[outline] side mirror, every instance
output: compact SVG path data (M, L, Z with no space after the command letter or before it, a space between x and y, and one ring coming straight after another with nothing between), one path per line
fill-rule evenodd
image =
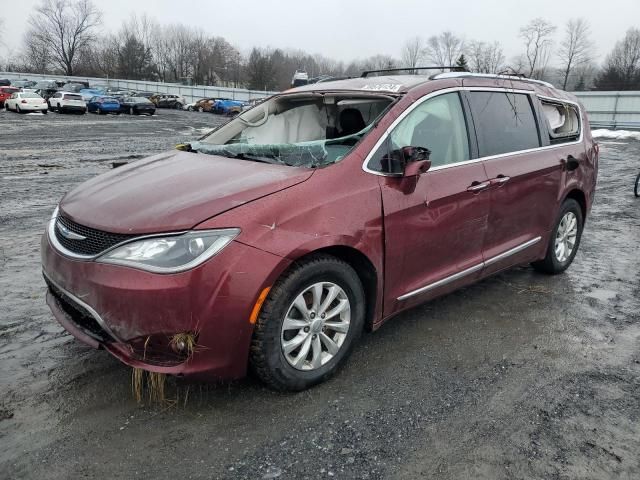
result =
M402 148L402 151L404 159L404 166L403 177L412 177L417 176L428 171L431 166L431 162L429 158L431 151L423 147L416 147L408 146Z

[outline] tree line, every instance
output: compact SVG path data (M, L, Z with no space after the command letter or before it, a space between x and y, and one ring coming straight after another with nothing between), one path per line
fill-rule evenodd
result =
M321 55L311 55L303 51L255 47L246 55L224 38L210 35L198 28L180 24L162 25L146 15L132 17L115 32L101 34L102 14L91 0L43 0L29 17L21 51L5 62L5 70L39 73L60 73L71 76L88 76L241 87L259 90L281 90L289 87L293 73L300 68L306 70L310 76L354 76L365 70L401 67L416 67L422 65L455 66L472 72L522 74L528 77L549 81L566 90L640 90L640 29L631 27L606 56L602 65L598 67L589 24L582 18L570 19L559 32L557 26L541 18L534 19L519 29L522 53L507 61L501 43L466 39L449 31L425 38L416 36L403 43L398 59L388 55L377 55L349 62L338 61ZM0 43L3 23L0 18Z

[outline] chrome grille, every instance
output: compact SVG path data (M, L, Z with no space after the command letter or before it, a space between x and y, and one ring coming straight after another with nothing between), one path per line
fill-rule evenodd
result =
M89 256L94 256L112 247L117 244L130 239L136 235L119 234L106 232L88 227L78 224L63 216L59 216L56 220L55 231L55 235L58 242L66 249L75 254ZM61 233L59 225L63 226L67 230L85 238L81 240L68 238Z

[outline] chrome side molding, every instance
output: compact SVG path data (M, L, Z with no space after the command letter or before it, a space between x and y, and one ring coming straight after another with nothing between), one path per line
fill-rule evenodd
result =
M437 281L404 294L396 299L402 301L422 293L435 289L460 279L470 274L477 272L482 269L520 252L534 245L540 241L542 237L539 236L532 239L478 264Z

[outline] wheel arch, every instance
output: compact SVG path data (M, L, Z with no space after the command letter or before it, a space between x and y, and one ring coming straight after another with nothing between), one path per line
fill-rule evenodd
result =
M334 245L318 248L307 252L300 256L294 259L294 263L299 262L309 257L320 254L326 254L337 258L349 264L356 272L362 284L364 291L366 304L365 307L365 330L371 331L375 322L378 293L378 274L374 265L370 259L363 253L359 250L353 247L344 245ZM285 273L282 271L279 276Z
M587 214L587 203L586 196L583 191L577 188L573 188L564 196L563 202L570 198L576 201L580 205L583 219L583 224L586 220Z

